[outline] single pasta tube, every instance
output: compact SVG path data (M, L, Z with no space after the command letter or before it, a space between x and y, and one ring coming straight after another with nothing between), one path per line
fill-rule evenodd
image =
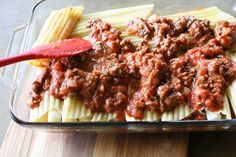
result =
M85 121L91 121L92 117L92 113L90 109L86 108L80 100L75 98L69 97L67 97L64 101L62 111L62 122L68 122Z

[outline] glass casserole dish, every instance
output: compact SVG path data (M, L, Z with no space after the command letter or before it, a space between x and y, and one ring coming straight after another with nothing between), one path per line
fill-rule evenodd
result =
M106 131L129 132L150 132L173 131L184 131L227 130L235 130L236 126L236 122L235 119L225 120L207 120L199 121L195 120L191 121L182 120L184 121L158 122L100 122L54 123L42 122L44 123L33 122L29 122L29 110L27 105L25 102L27 96L33 79L36 75L33 67L24 63L19 64L2 69L2 73L1 83L9 87L6 91L6 94L10 94L9 104L11 116L16 123L28 127L60 131L72 130L83 131ZM158 0L160 1L149 0L144 2L140 0L133 1L131 0L127 1L123 0L119 1L105 1L97 0L92 3L86 0L76 1L70 1L62 0L64 1L47 0L45 1L41 1L34 6L30 19L26 24L18 28L13 32L7 55L13 55L13 52L20 52L31 48L45 20L51 11L69 6L75 6L80 5L85 8L84 13L89 13L111 9L120 8L144 4L154 4L155 6L153 12L159 15L164 15L182 11L215 6L219 7L222 10L236 17L236 2L232 1L227 1L227 3L217 0L208 1L206 2L202 0L193 2L184 0L173 1L169 0ZM96 5L101 4L99 9Z

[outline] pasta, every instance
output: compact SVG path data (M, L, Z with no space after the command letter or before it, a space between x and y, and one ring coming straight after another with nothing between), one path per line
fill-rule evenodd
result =
M211 7L203 9L187 11L173 14L168 15L164 15L164 17L166 17L170 18L174 20L176 20L181 17L184 16L189 15L197 17L195 18L203 19L207 19L211 21L211 25L212 24L214 25L217 21L224 20L231 22L234 22L235 20L235 18L229 14L226 13L220 10L218 7L214 6L212 7Z
M153 10L154 5L143 5L140 6L111 10L87 14L82 16L82 12L83 8L79 7L68 8L57 10L52 12L45 23L34 46L52 42L70 37L82 37L87 40L88 38L89 29L86 28L86 22L90 19L99 18L110 23L113 27L122 31L121 37L130 39L130 40L136 47L143 39L136 36L128 36L125 31L125 24L131 19L137 16L147 18ZM103 121L117 121L117 113L94 113L83 104L79 99L68 96L65 100L61 100L49 95L47 91L43 93L43 98L38 108L31 109L30 116L30 121L37 122L79 122L90 121L94 122ZM175 107L175 109L171 111L166 111L162 113L158 112L152 112L145 110L144 113L143 119L139 120L129 117L126 113L125 117L126 121L178 121L183 119L192 113L193 111L189 105L183 104ZM192 15L200 19L210 19L213 28L217 20L218 21L223 19L231 22L236 21L234 17L222 11L218 8L216 6L199 10L188 11L175 14L165 15L163 16L175 20L186 15ZM217 112L211 112L206 110L206 116L208 120L231 119L230 103L235 113L236 111L236 100L233 94L236 88L236 81L234 81L232 85L229 86L224 97L224 106L222 110ZM47 60L31 61L31 64L38 66L43 66L47 64ZM231 52L226 53L234 60L236 60L235 54ZM148 43L153 50L155 46L153 41L149 41ZM135 92L129 87L129 94ZM236 48L232 48L234 51Z
M235 95L236 91L236 81L232 81L234 82L226 89L226 93L231 105L234 112L235 114L236 112L236 99ZM229 52L227 52L227 54L232 60L236 61L236 55L235 55L236 53L233 51Z
M128 36L126 32L122 32L121 36L122 38L126 38L129 39L136 47L142 40L143 42L143 39L139 37L135 36ZM155 49L155 45L154 41L148 41L148 43L153 50Z
M130 19L126 17L134 18L135 16L146 17L150 14L153 8L153 5L145 5L141 6L111 10L95 13L84 15L76 26L77 21L81 18L83 8L79 7L67 8L59 10L53 11L52 12L46 21L43 27L37 40L34 44L34 46L52 42L60 39L64 39L68 37L75 25L75 28L70 36L77 36L77 29L80 33L84 32L79 29L87 30L85 29L86 21L91 18L102 17L108 20L114 21L114 25L118 28L124 28L125 24L124 20ZM52 122L67 122L86 121L90 121L90 120L94 121L105 120L105 119L115 121L117 116L114 114L95 114L92 117L91 111L87 110L83 105L77 105L78 100L73 100L72 98L68 98L64 101L63 105L62 114L56 110L49 108L48 109L48 105L55 105L55 101L50 101L50 103L47 101L48 95L46 91L44 96L46 100L44 100L40 103L40 107L36 108L31 111L30 120L33 121L37 121L41 122L45 121ZM36 60L29 62L32 64L38 66L43 66L47 64L47 60ZM76 114L81 110L82 114ZM131 11L136 10L135 14ZM46 108L42 112L42 108ZM52 96L49 97L53 100ZM109 15L109 18L105 18ZM47 103L41 103L46 101ZM84 117L84 115L88 115Z
M209 8L197 10L183 12L175 14L168 15L164 15L164 17L166 17L176 20L181 17L187 15L191 15L201 19L206 19L210 20L212 25L214 25L216 21L225 20L229 21L230 22L234 22L235 20L235 18L229 14L225 13L215 6ZM185 117L189 115L191 112L191 108L186 105L185 106L185 110L188 113L181 116L180 117L180 113L184 113L184 109L180 106L176 107L175 110L168 112L164 112L162 115L162 121L169 121L180 120ZM206 111L206 116L208 120L221 119L231 119L230 107L229 104L228 100L225 95L224 100L224 109L223 107L222 111L216 112L212 112ZM228 88L231 89L235 89L236 89L236 86L233 88L232 87L234 83ZM229 89L228 92L227 93L234 93L233 91L229 92ZM236 104L236 99L235 102L230 104ZM235 112L236 110L236 105L235 107ZM230 100L231 102L233 101L231 100Z
M51 110L50 112L49 110L48 117L48 122L62 122L62 118L61 113L56 110Z
M196 18L204 19L208 19L210 20L212 25L214 25L216 21L222 20L222 19L226 20L230 22L234 22L235 18L229 14L223 12L218 8L214 6L209 8L198 10L183 12L175 14L169 15L165 15L162 17L167 17L176 20L181 17L187 15L192 15L198 17ZM180 120L188 116L191 112L191 108L187 105L181 105L176 107L173 111L165 112L161 115L161 120L164 121L173 121ZM226 97L224 97L224 101L225 101L223 110L222 111L216 112L206 112L206 116L208 120L221 119L231 119L230 107L228 101ZM128 37L136 46L142 39L137 37ZM236 83L233 83L229 88L229 89L236 89L236 85L234 88L231 87ZM153 43L149 43L150 47L154 47ZM234 93L232 90L231 92L227 92L230 93ZM236 105L234 108L236 112ZM232 104L236 104L236 99L235 102ZM122 33L125 35L126 37L126 33ZM134 119L135 118L131 118L133 121ZM128 120L130 120L130 119L129 117Z
M228 88L226 91L228 97L231 105L234 112L235 114L236 110L236 98L234 94L232 94L236 92L236 81L234 81Z
M161 116L161 121L177 121L181 120L186 117L190 114L191 114L192 110L191 107L185 104L181 105L176 106L174 110L172 111L163 112L163 114Z
M158 112L156 112L144 111L144 116L142 120L138 120L134 118L129 116L126 114L126 121L144 121L155 122L160 121L161 117L161 114Z
M91 110L85 107L80 100L72 98L73 97L67 97L64 101L62 112L62 122L67 122L86 121L90 121L92 119L92 115Z
M231 116L230 108L227 96L225 94L224 99L224 105L222 110L217 112L208 112L210 111L206 110L206 116L208 120L214 120L225 119L229 119L233 118Z
M117 115L114 113L94 113L93 117L92 117L91 121L94 122L103 121L101 122L110 121L117 121Z
M138 120L132 117L131 117L126 113L125 112L125 117L126 121L148 121L152 122L156 121L160 121L161 117L161 114L159 112L155 112L147 111L148 110L144 111L144 115L142 120ZM136 91L131 87L131 84L129 84L128 90L128 94L131 95Z
M54 96L50 96L49 92L45 92L42 97L42 101L40 103L39 107L37 108L32 109L30 113L30 121L39 122L47 121L51 122L56 120L61 122L61 120L59 120L61 116L62 106L62 101L53 97Z
M52 11L45 23L36 41L33 46L34 47L39 45L46 44L59 40L65 39L69 37L74 27L77 22L81 17L83 9L82 7L69 7L64 9L53 11ZM30 64L41 67L46 66L48 62L48 59L43 59L39 60L33 60L29 61Z
M149 16L152 11L154 6L152 4L150 5L144 5L133 7L118 9L111 10L88 14L83 16L81 20L75 27L71 35L71 37L84 37L88 35L89 31L90 30L86 28L86 24L89 19L93 19L100 18L105 21L108 21L113 27L118 29L123 30L125 29L125 24L131 19L138 16L139 17L143 17L145 18ZM134 11L135 9L135 13Z

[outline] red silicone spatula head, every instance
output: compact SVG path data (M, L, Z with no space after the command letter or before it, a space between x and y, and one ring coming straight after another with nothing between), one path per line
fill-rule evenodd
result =
M58 41L51 44L46 45L42 45L34 48L19 55L11 57L0 59L0 67L18 62L28 60L35 59L48 58L52 58L67 57L76 55L87 51L93 48L90 42L86 40L79 38L73 38L71 39L67 39Z
M55 42L51 44L46 45L42 45L34 48L29 51L26 52L28 53L32 53L41 57L51 58L62 57L67 57L76 55L89 50L92 49L92 46L90 42L86 40L79 38L73 38L69 39L61 40Z

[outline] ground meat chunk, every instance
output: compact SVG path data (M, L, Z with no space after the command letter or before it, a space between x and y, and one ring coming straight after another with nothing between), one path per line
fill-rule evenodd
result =
M45 68L33 83L32 86L30 93L27 99L27 104L28 104L30 108L34 108L39 106L39 104L42 98L41 99L41 94L43 91L48 89L50 84L50 81L47 81L51 79L50 74L50 70L47 68Z
M109 55L109 56L98 59L97 63L94 65L93 70L92 72L97 75L107 75L117 77L127 77L128 75L128 70L126 64L121 62L117 59L115 54L114 54Z
M171 19L155 16L157 15L152 15L147 20L140 18L136 18L130 22L127 30L130 34L139 36L145 39L152 38L156 46L156 51L154 53L163 54L167 61L171 59L176 57L180 52L186 51L194 47L203 45L213 38L213 32L210 27L210 22L207 20L199 20L191 16L186 16L181 18L174 23Z
M175 36L178 36L183 33L188 33L192 39L197 39L201 37L206 34L210 33L211 32L210 25L210 21L208 20L200 20L192 16L184 16L180 18L172 25L174 25L173 28Z
M112 76L101 75L99 79L98 85L95 92L91 98L84 99L84 105L91 109L92 111L99 112L119 112L124 110L128 101L128 95L127 90L128 92L128 87L129 79L127 78L111 77ZM120 120L124 120L124 115L123 115L119 117Z
M172 36L173 37L175 35L173 30L174 28L173 21L170 19L156 16L152 16L148 18L148 22L147 22L149 27L153 30L153 36L156 37L164 37L164 38L168 35Z
M204 45L210 40L213 38L213 33L210 27L210 22L207 20L199 20L194 17L190 16L185 16L181 18L174 23L174 30L176 37L176 43L177 41L179 48L185 51L186 51L195 47L200 47Z
M142 43L138 49L140 50L138 52L126 54L125 59L125 60L130 71L130 73L135 73L134 77L135 76L141 77L140 78L140 80L138 90L132 94L129 104L127 108L127 111L129 115L137 119L142 119L143 115L143 111L145 108L153 112L159 110L159 105L155 92L155 90L157 86L160 82L164 76L166 71L167 71L167 65L164 61L163 55L159 54L155 54L148 51L150 51L147 47L146 43Z
M187 51L184 55L170 60L170 69L171 73L170 78L168 82L162 85L157 88L157 94L160 101L160 107L162 111L173 109L177 105L183 103L187 103L192 105L195 110L199 110L206 109L212 111L216 111L222 109L223 101L223 95L227 85L236 77L235 73L236 73L235 63L226 57L224 56L222 47L217 45L217 42L213 39L206 44L201 47L197 47Z
M92 96L95 91L95 89L97 85L98 77L92 73L87 73L80 70L76 68L72 69L68 69L65 71L64 78L65 76L63 83L62 81L61 86L57 92L52 94L58 97L65 97L69 95L71 93L79 93L77 94L84 96L82 97L88 98ZM51 90L56 88L51 88L50 92L53 92L53 90Z
M145 39L150 39L154 36L159 36L157 37L168 35L166 34L173 35L174 35L173 28L173 22L171 19L163 18L159 17L155 15L151 15L147 20L142 18L135 18L128 23L127 29L127 33L130 35L135 35L141 37L142 37Z
M63 98L67 96L72 93L77 93L77 92L85 97L89 97L93 93L96 86L97 80L97 76L91 73L88 73L73 67L67 69L65 66L67 66L67 62L64 60L54 60L51 65L50 68L50 74L49 72L50 77L48 77L50 82L50 86L48 88L50 94L58 98Z
M151 30L148 25L145 19L137 17L130 21L129 22L127 26L127 31L128 35L134 35L142 37L145 39L148 39L149 38L151 34Z
M135 47L129 39L125 39L120 42L122 43L120 43L122 48L121 49L122 53L130 53L135 52Z
M94 19L96 20L91 19L93 20L89 20L86 27L91 29L91 31L89 35L89 39L93 46L93 49L94 47L96 53L100 53L100 56L104 56L106 54L116 53L120 53L121 48L120 41L121 43L121 39L120 36L121 32L111 27L111 25L99 19Z
M226 21L221 21L217 22L214 30L215 36L217 40L224 48L228 48L234 44L236 43L236 24L233 24Z
M124 110L128 101L128 95L127 91L129 80L126 65L122 63L116 58L116 54L111 54L111 55L99 58L93 66L92 72L85 72L79 69L72 66L71 65L72 69L68 69L64 67L67 63L60 60L56 60L52 62L50 69L51 81L49 89L50 94L58 98L64 98L72 94L76 97L78 97L84 101L84 105L89 108L94 112L115 112L119 113L119 120L124 120L124 112L120 113L120 112Z
M203 59L199 60L197 65L195 66L198 70L197 75L196 73L196 78L193 83L193 89L192 91L191 106L192 104L194 109L199 110L206 108L208 110L213 112L222 109L223 105L223 95L225 91L227 84L229 84L232 80L230 79L235 78L236 74L235 64L225 56L220 56L219 58L207 59Z
M166 60L168 60L174 57L176 57L177 53L179 49L179 45L175 38L173 38L170 36L168 34L166 38L160 37L155 37L157 38L153 37L155 38L156 48L155 53L164 55Z
M204 45L200 47L197 47L190 49L186 55L191 58L190 62L192 62L199 61L196 59L207 57L207 58L211 58L215 57L219 55L223 55L224 53L224 51L222 47L217 45L217 41L214 39L211 40L207 43Z
M171 75L167 77L169 81L163 85L159 86L157 89L157 94L159 98L161 107L160 106L161 111L165 111L173 109L176 105L182 104L188 101L189 96L190 98L191 90L191 85L196 73L196 69L192 67L190 60L187 56L182 56L180 57L170 60L170 67Z
M174 38L173 37L175 36L174 32L174 28L173 21L170 19L165 18L161 18L157 16L152 16L148 18L148 25L152 31L153 33L154 34L149 36L152 36L156 46L156 51L154 52L160 54L164 55L166 60L168 60L173 57L175 57L176 54L178 50L178 41Z
M195 39L199 39L200 38L206 34L209 34L211 32L210 29L210 21L208 20L199 20L195 18L193 18L193 20L192 18L187 26L188 28L188 30L187 30L191 38Z
M160 105L160 110L161 112L171 110L176 106L185 102L185 98L183 92L182 94L182 87L181 80L175 77L172 77L171 81L163 85L158 87L157 92L157 94L159 99ZM181 89L177 89L180 88L181 88Z
M189 23L189 19L190 17L185 16L181 18L180 18L175 22L174 23L174 29L175 35L179 35L185 32L186 32L188 27L186 26L190 25L187 23Z

